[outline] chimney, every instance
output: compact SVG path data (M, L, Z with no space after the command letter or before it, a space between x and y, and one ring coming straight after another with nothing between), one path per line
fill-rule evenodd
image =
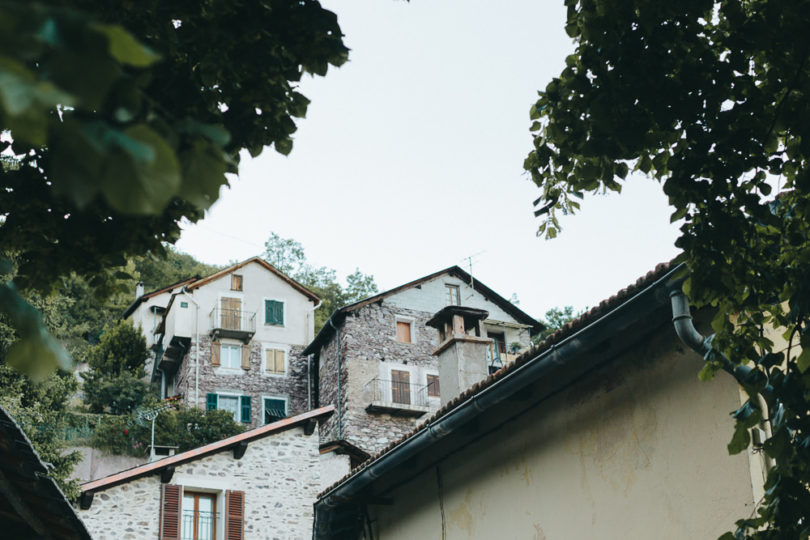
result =
M488 376L488 372L486 355L492 339L484 337L483 321L487 318L488 312L484 310L454 305L449 305L435 314L426 324L438 330L440 335L440 343L432 354L439 358L439 374L441 401L442 407L465 390Z
M140 280L136 285L135 294L135 298L137 299L141 297L144 293L145 292L144 287L144 283Z

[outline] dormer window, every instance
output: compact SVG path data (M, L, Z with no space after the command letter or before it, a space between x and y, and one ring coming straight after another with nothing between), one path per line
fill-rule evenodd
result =
M238 274L231 274L231 290L236 291L243 291L243 276Z

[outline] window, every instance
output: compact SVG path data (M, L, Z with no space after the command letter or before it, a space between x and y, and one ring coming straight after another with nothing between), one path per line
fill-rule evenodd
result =
M446 295L447 305L460 305L460 290L458 285L445 284L446 290Z
M276 375L286 375L286 353L284 349L265 348L265 372Z
M216 495L211 493L200 493L184 491L183 495L181 533L181 540L215 540L216 536Z
M272 423L287 417L287 401L283 398L264 398L264 424Z
M427 374L427 392L429 397L440 397L440 393L439 376L437 375Z
M407 371L395 370L391 370L391 388L392 402L396 403L407 404L411 404L410 393L410 373Z
M404 321L397 321L397 335L396 340L401 343L412 343L411 332L411 323Z
M284 326L284 302L276 300L265 299L265 325L271 325Z
M251 396L247 395L242 396L231 394L208 393L206 397L206 410L225 410L231 413L235 421L249 424L251 421L252 403Z
M231 290L236 291L243 291L243 276L236 274L231 274Z
M238 345L220 344L220 362L222 367L235 369L241 367L241 363L242 347Z

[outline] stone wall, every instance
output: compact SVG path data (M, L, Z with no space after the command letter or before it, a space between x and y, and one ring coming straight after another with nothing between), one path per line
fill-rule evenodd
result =
M306 437L302 428L294 428L250 442L244 456L236 461L230 449L177 466L171 483L181 485L188 490L199 489L217 494L218 523L217 538L223 538L222 529L225 490L240 490L245 492L245 540L264 538L307 539L312 535L313 504L320 489L320 471L317 433ZM95 540L158 538L161 484L158 475L149 475L96 493L90 510L79 510L79 515Z
M206 393L226 392L252 396L252 410L250 427L262 426L264 422L262 397L287 397L287 416L299 414L307 411L307 384L308 364L306 356L301 356L302 346L290 346L286 376L276 376L263 373L262 366L262 343L255 340L250 342L251 352L249 370L240 369L231 371L211 366L211 339L205 335L200 341L199 401L195 405L202 408L206 407ZM183 360L175 378L176 391L184 396L184 401L188 404L194 406L196 372L193 360L195 352L195 347L193 341L188 353Z

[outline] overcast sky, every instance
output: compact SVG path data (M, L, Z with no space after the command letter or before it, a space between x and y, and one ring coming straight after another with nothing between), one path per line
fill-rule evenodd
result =
M554 306L592 307L677 253L673 245L678 231L669 224L670 209L658 183L639 177L626 183L622 194L586 198L581 213L563 219L563 233L552 242L537 238L531 203L540 193L522 169L522 162L531 147L528 111L538 91L560 72L574 45L563 31L565 14L562 0L490 2L465 0L336 0L323 3L337 14L351 53L349 63L319 79L306 78L300 90L312 100L306 119L300 121L292 154L285 158L269 148L257 159L243 158L239 175L199 224L186 227L177 247L206 262L220 264L260 254L271 231L302 243L312 264L333 267L342 277L356 269L374 275L382 291L456 263L469 270L466 257L473 255L473 275L507 298L516 293L521 308L537 318Z

